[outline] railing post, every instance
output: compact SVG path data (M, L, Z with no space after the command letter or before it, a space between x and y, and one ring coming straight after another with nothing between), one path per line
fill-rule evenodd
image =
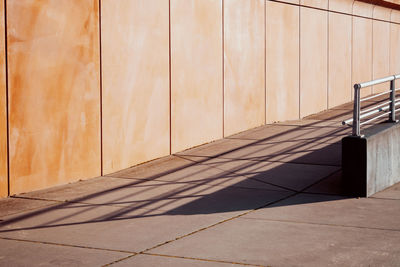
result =
M390 107L389 122L394 122L396 121L395 110L395 77L394 75L394 80L390 81Z
M352 135L355 136L360 136L360 91L361 87L360 84L355 84L354 87L354 101L353 116L353 120Z

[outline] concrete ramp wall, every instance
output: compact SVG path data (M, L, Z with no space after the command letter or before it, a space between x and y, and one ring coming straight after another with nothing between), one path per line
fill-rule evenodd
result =
M365 197L370 196L400 181L400 124L386 123L382 123L365 130L362 137L345 137L342 141L342 160L343 178L344 186L348 194L352 195Z

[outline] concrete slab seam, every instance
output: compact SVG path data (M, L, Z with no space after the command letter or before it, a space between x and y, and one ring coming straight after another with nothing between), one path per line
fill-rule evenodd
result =
M124 205L105 203L93 203L80 201L70 200L66 200L62 201L58 200L54 200L43 198L30 198L26 197L22 199L31 200L38 200L42 201L55 202L59 204L81 204L100 207L98 206L111 207L115 207L126 208L126 206ZM42 208L51 206L51 204L43 206L25 210L11 214L7 214L7 216L13 215ZM156 199L151 199L140 201L137 202L144 202L156 200L160 200L160 198ZM140 207L140 209L148 211L153 211L153 209L146 208ZM183 196L179 198L184 198L186 196ZM167 211L165 210L159 209L161 210L159 211ZM275 190L271 190L269 191L273 191ZM177 199L179 199L178 198L174 198Z
M400 229L393 229L381 228L369 227L359 226L347 225L339 224L321 223L307 222L288 220L278 219L274 219L262 218L264 219L248 217L246 218L242 218L240 219L249 220L257 220L275 222L279 222L297 224L315 225L322 226L338 227L343 228L351 228L358 229L382 231L396 232L400 232Z
M143 254L144 253L162 246L181 239L211 228L213 227L224 223L241 217L259 209L272 205L292 197L298 194L299 193L295 193L279 199L275 201L270 202L266 204L252 210L250 210L235 216L218 222L208 226L204 227L192 232L175 238L176 239L169 240L139 252L139 254Z
M155 256L162 257L172 258L183 259L193 260L209 262L222 263L232 264L236 265L253 266L259 266L268 267L268 264L267 266L263 265L257 265L245 263L229 261L217 260L208 259L200 258L189 257L183 256L178 256L162 254L154 253L141 253L141 255Z
M132 251L128 251L112 249L100 248L86 246L67 244L61 243L57 243L45 241L27 240L23 239L19 239L6 237L1 237L0 235L0 239L12 241L23 242L37 244L51 245L64 247L77 248L87 249L94 250L102 251L115 252L130 254L136 255L137 253Z

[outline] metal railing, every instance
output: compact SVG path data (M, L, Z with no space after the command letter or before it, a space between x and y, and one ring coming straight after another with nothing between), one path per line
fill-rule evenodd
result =
M375 80L354 85L354 99L353 118L348 119L342 122L343 125L348 125L352 127L352 136L361 136L360 131L360 127L371 122L384 117L388 115L389 122L396 122L396 111L400 110L395 107L400 105L400 100L396 102L396 91L400 90L400 88L395 90L395 80L400 79L400 74L398 74ZM390 82L390 90L371 96L366 97L361 99L360 94L361 89L364 88L383 83ZM361 111L361 103L368 100L379 97L388 94L389 94L388 101L381 103L376 104L372 107ZM361 122L364 118L365 120Z

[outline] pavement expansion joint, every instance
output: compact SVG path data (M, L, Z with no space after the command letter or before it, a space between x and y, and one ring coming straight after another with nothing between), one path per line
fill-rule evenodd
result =
M20 198L30 200L39 200L51 202L55 202L59 204L66 204L64 203L73 204L81 204L93 206L102 206L115 207L126 208L126 205L111 203L93 203L80 201L70 200L62 200L64 201L58 200L54 200L42 198L19 197L18 197L13 197L16 198ZM37 208L33 208L31 209L23 210L23 211L11 214L6 215L8 216L13 215L20 213L27 212L32 210L36 210ZM153 211L153 209L149 209L141 207L140 209L146 210L149 211ZM154 199L149 199L149 201L154 200ZM39 209L44 208L39 206ZM47 206L43 206L45 207L49 207ZM157 200L159 200L160 199L155 199ZM0 221L4 221L2 220L0 220Z
M268 206L271 205L275 204L281 201L285 200L298 194L299 193L295 193L285 197L272 202L270 202L264 205L259 207L252 210L250 210L235 216L218 222L208 226L201 228L197 230L181 236L174 238L176 239L169 240L139 252L139 254L147 253L149 251L170 243L184 238L200 232L211 228L229 221L239 218L252 212Z
M147 253L143 252L145 253L139 253L143 255L154 256L162 257L173 258L184 259L202 261L220 263L224 263L237 265L248 266L268 267L268 264L267 266L263 265L257 265L245 263L229 261L217 260L210 259L198 258L182 256L167 255L163 254L151 253Z
M104 265L101 267L107 267L123 261L131 258L139 254L132 254L134 255L130 255L119 259Z
M29 240L13 238L5 237L1 237L0 235L0 239L12 241L23 242L38 244L51 245L66 247L78 248L94 250L103 251L114 252L118 252L123 253L136 255L137 253L132 251L118 250L114 249L100 248L85 246L79 245L75 245L69 244L59 243L44 241Z
M367 227L362 226L346 225L339 224L319 223L314 222L298 221L289 220L277 219L259 218L255 218L247 217L246 218L242 218L240 219L251 220L259 220L263 221L280 222L286 223L301 224L311 225L326 226L335 227L352 228L359 229L372 230L385 231L400 232L400 229L389 229L385 228Z
M215 166L209 166L212 168L217 169L224 172L224 174L233 174L242 176L255 181L270 185L277 187L278 187L287 191L298 192L295 190L291 189L287 187L282 186L270 183L256 178L250 177L248 175L244 174L237 173L236 171L231 171L222 169ZM271 190L267 189L270 191L279 191L277 190Z

